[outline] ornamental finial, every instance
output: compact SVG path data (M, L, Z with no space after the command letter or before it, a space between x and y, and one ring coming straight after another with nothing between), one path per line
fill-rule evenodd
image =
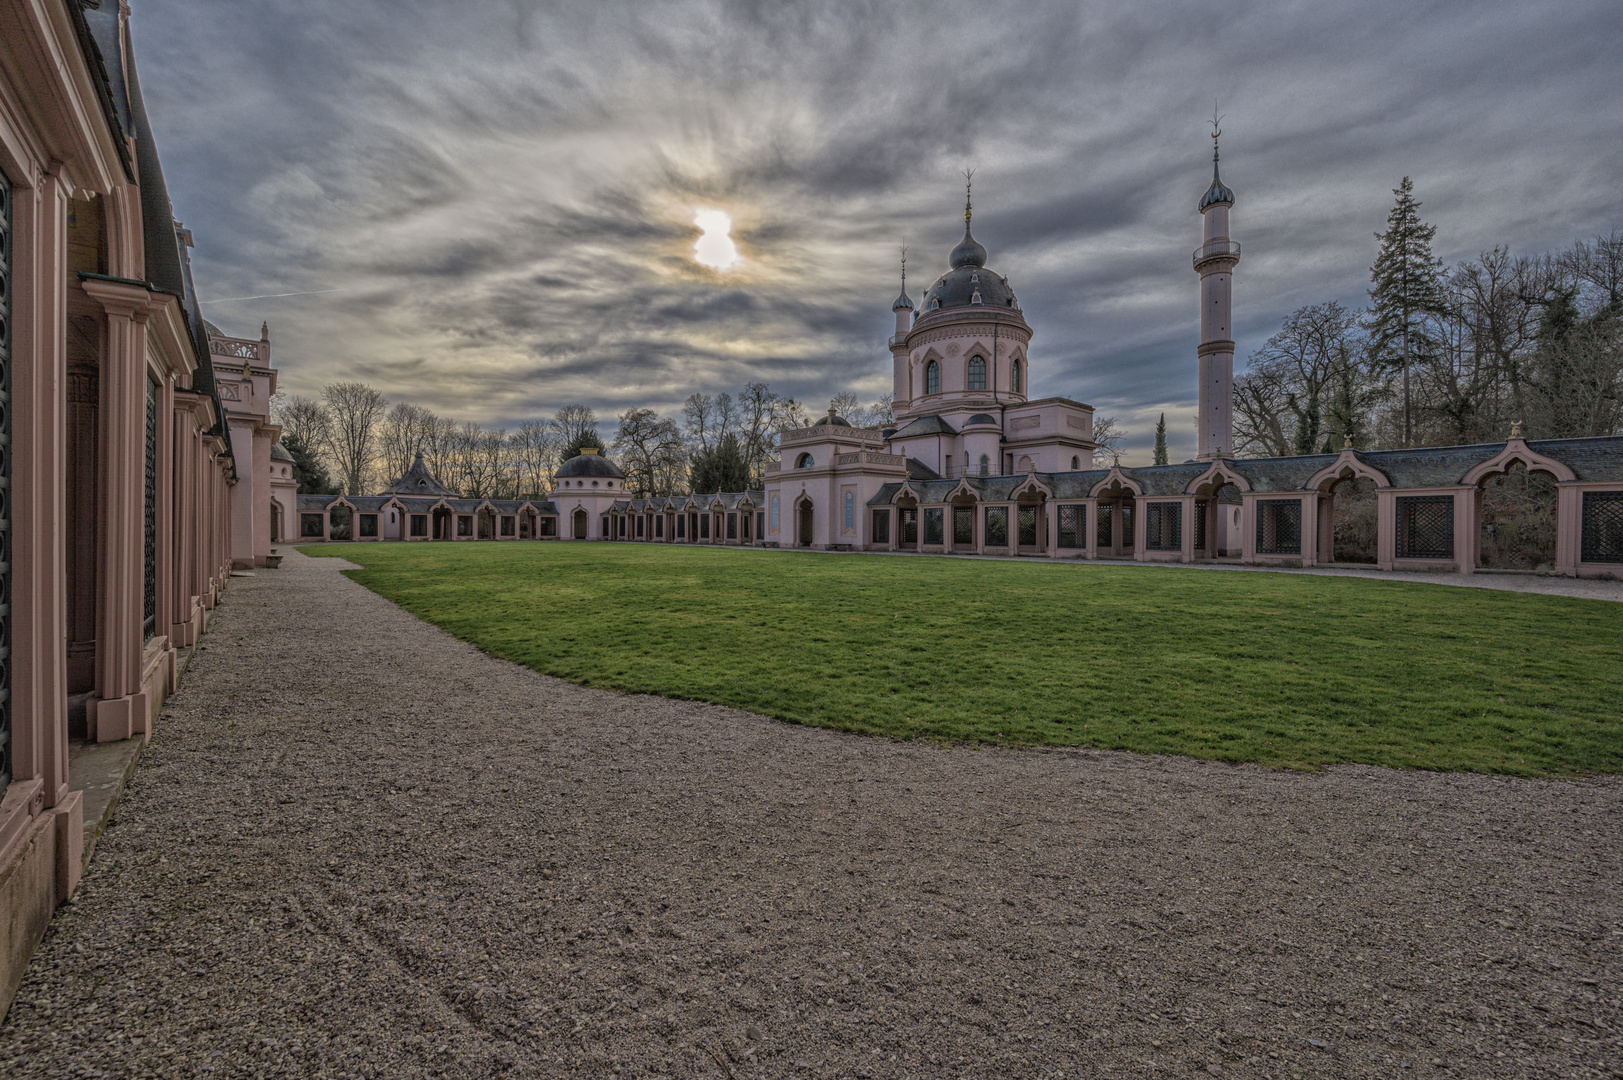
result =
M1344 432L1344 444L1342 449L1345 451L1354 449L1353 441L1350 432Z
M971 199L972 189L972 178L975 170L972 167L964 171L966 182L966 200L965 219L967 228L971 220L972 214L972 203Z
M1523 423L1520 419L1512 422L1509 438L1518 439L1523 437L1523 431L1522 433Z

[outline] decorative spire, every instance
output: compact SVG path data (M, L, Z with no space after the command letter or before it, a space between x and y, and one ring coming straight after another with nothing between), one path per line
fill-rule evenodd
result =
M892 308L893 311L904 310L914 310L914 304L906 292L906 268L907 250L905 239L901 248L901 291Z
M1211 137L1213 141L1213 180L1211 186L1200 201L1198 209L1203 212L1211 206L1221 204L1232 205L1236 199L1234 193L1223 184L1219 175L1219 140L1222 133L1220 126L1223 116L1218 114L1214 105Z
M966 183L965 232L963 240L951 251L950 264L954 269L967 265L985 266L987 255L986 249L971 236L972 203L971 199L973 170L968 168L965 172Z

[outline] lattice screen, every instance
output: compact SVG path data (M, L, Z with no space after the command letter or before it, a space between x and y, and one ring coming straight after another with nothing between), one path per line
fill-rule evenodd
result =
M1623 492L1584 492L1583 500L1581 560L1585 562L1623 563Z
M1302 509L1300 499L1263 499L1257 501L1257 525L1256 552L1263 554L1299 554L1301 550Z
M1182 518L1182 504L1177 502L1151 502L1146 505L1146 549L1154 551L1180 551L1182 546L1181 530Z
M1406 496L1396 498L1396 554L1398 558L1425 558L1448 559L1454 556L1454 497L1446 495L1436 496Z

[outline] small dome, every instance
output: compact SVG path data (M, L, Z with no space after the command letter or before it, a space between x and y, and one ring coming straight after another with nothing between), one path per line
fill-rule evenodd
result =
M624 472L610 460L598 454L583 453L564 462L558 469L555 475L559 478L589 477L624 479Z
M1213 170L1213 179L1211 185L1201 199L1197 208L1201 213L1213 205L1232 205L1235 201L1235 195L1233 191L1225 186L1220 179L1218 169L1218 154L1214 145Z
M989 425L998 426L998 421L989 414L981 413L970 415L964 426L985 425Z
M987 258L987 250L972 237L969 225L967 221L964 237L950 254L950 265L955 269L965 266L983 267Z
M294 460L291 455L285 448L279 440L272 447L270 453L271 460L278 461L292 462Z
M852 424L844 418L831 412L831 413L820 418L811 425L812 427L830 425L851 428Z
M903 310L914 310L914 304L904 288L892 306L892 311Z

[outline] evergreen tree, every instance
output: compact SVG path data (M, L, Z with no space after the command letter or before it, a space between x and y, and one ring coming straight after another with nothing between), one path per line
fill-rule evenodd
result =
M1425 326L1426 317L1444 314L1444 300L1440 274L1441 262L1433 256L1431 246L1437 228L1419 221L1419 202L1414 199L1412 179L1404 177L1394 193L1397 197L1385 232L1376 234L1382 245L1371 271L1372 278L1370 323L1372 360L1377 367L1401 371L1404 404L1403 435L1405 447L1412 444L1414 422L1409 372L1414 359L1435 356L1439 346Z
M326 470L321 466L320 461L297 434L287 433L279 441L293 459L292 467L298 494L334 495L340 493L339 485L332 483Z
M1156 428L1154 455L1154 465L1168 465L1168 451L1166 435L1166 423L1164 413L1161 413Z
M690 489L695 495L748 490L750 471L748 459L736 434L728 432L712 450L695 452L690 458Z
M595 448L601 455L606 447L595 431L587 429L577 432L564 446L560 454L560 462L569 460L580 455L583 449L588 447Z

